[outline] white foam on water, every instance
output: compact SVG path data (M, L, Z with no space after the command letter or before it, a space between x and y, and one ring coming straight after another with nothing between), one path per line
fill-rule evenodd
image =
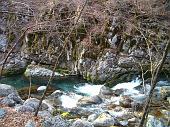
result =
M141 79L140 81L137 77L136 79L130 82L120 83L115 86L112 88L113 90L122 89L132 90L136 87L140 85L141 81Z
M60 97L61 103L62 101L62 106L65 108L73 108L77 106L78 105L76 105L79 99L83 97L80 95L74 94L72 95L63 95Z
M76 92L88 95L89 96L91 96L98 95L102 86L105 86L103 85L94 85L86 83L84 84L86 85L76 87L78 86L75 86L75 88Z

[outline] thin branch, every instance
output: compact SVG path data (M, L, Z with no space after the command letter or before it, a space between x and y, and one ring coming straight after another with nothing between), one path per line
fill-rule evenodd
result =
M59 62L59 58L61 57L65 50L65 48L69 39L69 38L72 33L74 29L77 25L80 18L86 5L87 5L88 0L86 0L80 12L76 21L74 25L71 29L68 35L65 39L63 48L59 55L58 56L56 60L56 62L54 66L52 75L50 77L46 86L46 88L39 102L39 104L34 116L37 116L43 100L44 99L47 92L48 88L49 87L52 80L54 76L56 68L57 68Z
M158 68L157 68L155 73L153 77L152 76L152 80L151 83L152 81L151 88L151 89L148 96L144 109L144 113L142 117L141 121L139 125L139 127L143 127L146 119L147 119L148 114L149 110L149 106L153 95L154 90L157 84L157 81L159 73L161 70L166 59L167 53L168 53L168 49L170 45L170 41L168 41L166 45L165 50L163 54L162 60L161 60L159 65Z

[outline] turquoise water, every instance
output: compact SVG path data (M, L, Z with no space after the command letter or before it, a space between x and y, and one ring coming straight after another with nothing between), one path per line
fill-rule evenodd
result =
M75 87L76 86L83 85L86 81L80 78L76 77L72 77L70 78L66 78L62 79L54 80L51 82L51 86L56 89L59 89L65 91L74 91ZM30 80L22 75L16 75L18 76L9 77L5 77L0 79L0 83L3 84L7 84L13 86L17 89L23 88L24 87L28 87L30 83ZM48 80L38 79L31 79L31 82L33 85L42 86L46 85Z

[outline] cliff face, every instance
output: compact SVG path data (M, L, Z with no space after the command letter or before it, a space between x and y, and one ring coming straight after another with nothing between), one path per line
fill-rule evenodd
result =
M54 1L45 2L36 0L32 2L25 1L21 4L19 1L12 3L8 3L2 2L5 7L2 10L2 14L3 23L0 28L0 32L8 38L9 45L11 45L19 39L25 29L27 29L21 42L17 45L16 52L20 51L22 58L42 64L54 65L58 56L63 49L64 52L59 60L59 68L67 69L74 73L79 73L85 78L91 81L98 82L96 81L111 83L118 79L122 80L124 79L128 80L133 74L138 74L143 71L150 71L150 64L156 65L159 61L161 59L165 44L170 39L169 34L169 13L167 9L169 5L163 2L156 2L153 0L145 0L137 3L132 0L123 0L122 2L114 0L92 1L89 0L79 19L80 12L83 6L84 0L73 0L71 1L67 0L54 2ZM170 67L170 55L168 55L167 60L164 66L164 70L169 73ZM65 47L64 45L65 41L68 41ZM7 24L8 21L8 24L5 28L3 24ZM78 22L76 24L77 18L79 18ZM71 28L73 30L70 35Z

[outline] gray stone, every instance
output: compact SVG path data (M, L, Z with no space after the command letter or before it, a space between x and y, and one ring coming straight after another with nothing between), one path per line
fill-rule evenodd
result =
M112 95L113 94L113 90L111 88L104 86L102 86L100 90L99 96L100 95Z
M17 56L13 55L12 57L11 55L9 61L7 61L8 63L4 66L3 73L1 74L6 75L14 75L23 73L27 65L26 59L25 61L22 57L21 59L21 56Z
M7 97L5 97L0 100L0 104L1 104L11 107L15 106L16 102L15 104L15 101Z
M38 112L38 116L41 116L43 118L48 118L52 117L52 115L49 111L43 110L45 111L40 111Z
M0 119L2 119L6 116L7 112L5 109L0 109Z
M4 97L7 96L12 93L17 93L17 92L14 87L13 87L9 85L4 84L0 84L0 97Z
M29 76L36 77L50 77L52 75L53 71L43 67L36 65L28 65L28 66L24 74L25 74L26 77L31 77ZM54 76L58 77L63 76L63 75L57 72L56 73L55 71Z
M109 114L107 113L103 113L99 115L97 119L93 121L93 125L97 127L97 126L104 127L112 126L116 124L116 123L115 119Z
M44 121L42 121L42 126L45 127L70 127L70 123L66 120L65 121L62 117L61 119L61 116L57 115L59 116L56 116L52 118L44 119Z
M34 111L38 108L39 102L39 100L35 98L31 98L27 99L24 103L25 106L29 106L33 108L34 110ZM43 102L40 108L40 110L43 110L48 109L48 106L45 104Z
M20 106L15 107L16 111L21 112L34 112L34 108L30 107L31 106L22 105Z
M85 106L93 104L98 104L102 103L102 99L98 96L93 96L89 97L84 97L78 100L78 101L77 105L81 106Z
M92 123L79 119L77 120L73 123L71 127L94 127L92 124Z
M8 98L13 100L13 102L14 100L16 104L23 104L23 101L20 96L16 93L12 93L7 96Z

